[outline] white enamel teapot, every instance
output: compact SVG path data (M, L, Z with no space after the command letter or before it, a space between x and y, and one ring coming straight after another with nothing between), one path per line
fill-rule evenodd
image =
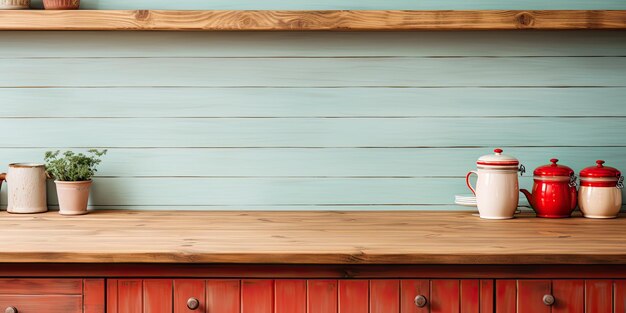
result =
M519 164L519 161L514 157L502 154L503 149L494 149L495 154L486 155L479 158L477 162L477 170L469 172L466 176L466 183L468 187L475 195L480 218L491 219L512 219L518 206L519 196L519 185L517 173L523 174L525 170L524 166ZM476 188L471 187L470 176L475 173L478 176Z

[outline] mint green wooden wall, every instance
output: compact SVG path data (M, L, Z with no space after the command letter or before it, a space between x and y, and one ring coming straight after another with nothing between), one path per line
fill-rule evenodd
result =
M578 171L600 158L626 171L626 31L528 32L300 33L16 32L0 32L0 170L10 162L42 160L44 150L97 147L109 149L93 190L92 205L101 208L166 209L391 209L460 209L452 204L454 194L467 193L463 178L478 157L500 147L521 160L530 171L555 156ZM170 4L149 1L85 1L91 8L171 8ZM466 1L436 2L386 1L386 8L466 8ZM339 1L294 1L283 8L344 8ZM570 8L616 8L622 1L568 1ZM277 1L239 1L238 8L275 8ZM527 8L563 7L563 1L525 1ZM498 7L498 1L478 1L471 8ZM183 8L209 8L203 1L186 1ZM380 1L361 1L362 8L380 8ZM525 177L521 185L530 187L530 177ZM233 8L226 1L215 8ZM51 189L50 205L58 203ZM1 203L6 203L5 186Z

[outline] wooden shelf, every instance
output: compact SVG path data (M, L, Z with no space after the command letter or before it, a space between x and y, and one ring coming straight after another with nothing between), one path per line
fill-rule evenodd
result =
M599 11L573 10L518 11L508 10L456 11L198 11L148 10L95 10L61 11L26 10L22 11L0 11L0 30L154 30L177 31L390 31L423 30L501 30L534 29L558 30L571 29L626 29L626 10Z

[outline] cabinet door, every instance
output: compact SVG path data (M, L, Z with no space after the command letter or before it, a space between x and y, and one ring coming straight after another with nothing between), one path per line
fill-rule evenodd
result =
M500 280L496 281L496 313L523 313L527 312L532 313L556 313L611 312L611 310L607 311L598 311L595 305L605 305L608 303L610 309L611 305L610 299L608 302L598 301L594 302L590 299L595 299L599 298L606 299L607 290L597 291L597 286L604 286L603 284L595 285L597 284L590 285L586 282L582 280ZM590 309L590 301L596 304ZM602 294L598 297L596 294ZM608 294L610 297L610 290Z
M208 280L206 286L206 313L236 313L240 312L240 281L235 279L231 279L229 280Z
M370 313L400 313L400 280L392 280L382 279L380 280L370 280Z
M186 279L178 279L173 281L173 304L174 302L173 311L175 313L185 313L206 312L205 288L206 280ZM146 310L146 313L151 312Z
M436 280L401 280L401 313L493 313L493 280L466 280L438 279ZM422 304L415 300L421 296Z
M14 311L22 313L38 313L42 312L51 313L104 313L105 307L105 283L103 279L21 279L11 278L9 279L0 279L0 311Z
M274 280L255 280L242 280L241 285L241 313L273 313L274 309Z
M585 306L586 312L601 313L611 313L613 310L613 280L587 280L585 283Z

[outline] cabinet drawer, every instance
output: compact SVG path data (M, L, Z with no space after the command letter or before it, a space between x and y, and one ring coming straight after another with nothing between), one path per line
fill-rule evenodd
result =
M40 313L44 312L49 313L78 313L82 312L82 295L0 295L0 312L11 312L10 307L15 308L14 312L23 313Z
M83 291L83 283L82 279L0 279L0 295L81 295Z
M582 313L586 312L603 313L612 313L615 305L615 312L623 312L622 300L626 295L626 290L622 289L624 282L619 280L570 280L566 279L554 280L529 280L497 280L496 285L496 295L497 313L523 313L527 312L538 313Z
M30 279L0 279L0 312L37 313L104 313L105 303L105 291L103 279L47 279L28 278Z

